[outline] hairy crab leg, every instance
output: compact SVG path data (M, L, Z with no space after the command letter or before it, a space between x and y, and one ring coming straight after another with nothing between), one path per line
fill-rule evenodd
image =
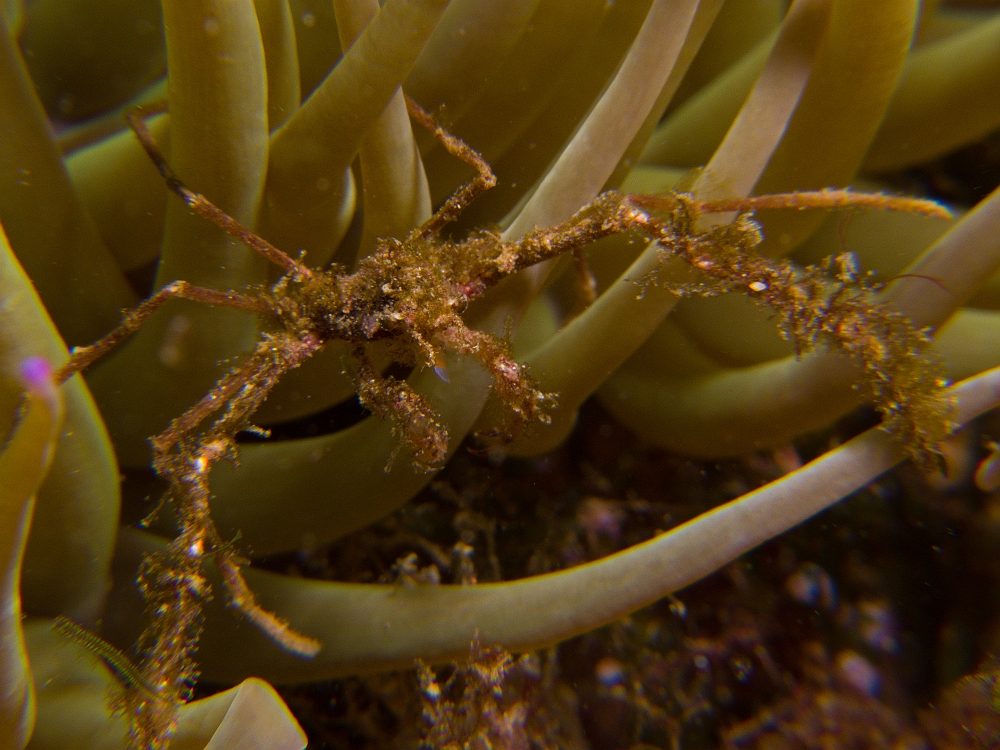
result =
M649 238L668 245L693 244L701 234L694 231L694 222L698 215L736 211L745 213L762 209L855 208L900 211L942 218L951 217L947 209L934 201L854 192L846 190L829 189L825 190L778 194L740 199L700 202L688 195L679 193L660 196L629 194L607 191L564 223L545 229L535 229L516 242L501 242L493 236L471 238L459 247L480 252L491 261L478 269L476 279L458 279L460 284L469 289L468 296L476 296L512 273L564 254L608 236L638 230ZM667 214L666 219L653 219L646 210Z
M515 272L561 255L605 237L626 232L635 226L634 215L639 214L645 215L645 211L633 205L624 194L608 190L564 223L549 228L533 230L518 241L502 242L496 235L474 236L460 246L480 253L484 261L472 270L476 277L458 279L459 285L467 289L467 294L471 299Z
M151 297L127 313L119 326L95 343L87 346L74 348L69 360L54 374L55 383L61 384L74 374L83 371L114 348L129 336L136 332L153 313L171 299L183 299L264 314L273 314L273 309L267 301L233 292L225 292L192 285L184 281L175 281L162 288Z
M549 419L542 409L555 402L556 395L540 393L528 376L524 367L516 362L506 341L485 333L468 328L459 316L455 315L444 328L435 335L451 350L476 357L492 375L495 390L508 407L512 415L502 434L511 440L519 434L531 420L538 418L545 422ZM490 433L482 433L481 437L495 437Z
M181 703L197 671L192 657L200 636L202 604L211 591L202 569L207 558L214 560L221 571L232 605L283 648L301 657L310 658L320 650L320 643L291 629L284 621L259 606L240 571L241 561L232 546L223 542L210 514L209 474L216 460L235 456L234 434L246 426L251 415L284 373L300 364L322 346L317 340L300 340L288 335L263 340L249 360L228 373L205 398L171 423L167 430L151 439L154 450L153 469L170 483L169 495L180 532L163 551L145 558L139 574L140 589L154 615L142 668L144 683L155 686L163 701L159 704L135 696L134 713L153 723L166 720L158 714ZM225 411L205 433L194 439L186 437L205 417L225 406Z
M415 467L427 470L441 462L448 453L448 428L440 423L434 410L424 397L419 394L405 381L382 375L370 360L363 346L357 346L352 353L358 397L362 405L378 417L388 422L411 450ZM395 452L389 459L390 466L395 456Z
M829 189L805 191L699 202L694 203L699 213L744 212L771 209L837 208L860 208L903 212L944 219L952 218L952 214L946 207L933 200L884 195L879 193L861 193L845 189ZM630 199L637 205L654 208L656 196L631 195Z
M173 171L146 125L142 114L135 111L126 113L126 120L164 180L168 188L182 199L192 211L207 219L237 240L296 277L308 278L313 275L309 268L265 240L217 207L204 196L188 188Z
M478 174L473 180L460 188L450 196L438 211L420 227L414 231L415 236L425 238L436 235L445 225L455 220L462 211L481 194L496 185L496 178L489 165L482 156L463 141L449 133L436 122L431 115L410 98L406 97L407 109L411 117L423 127L431 132L449 153L474 168Z
M150 439L156 453L165 453L206 418L226 406L228 411L209 431L221 436L224 427L232 433L242 429L247 419L262 401L284 373L297 367L321 348L322 344L313 338L298 339L287 334L265 338L246 362L232 369L218 381L211 391L181 415L173 419L167 429ZM238 407L233 406L234 402L240 402Z

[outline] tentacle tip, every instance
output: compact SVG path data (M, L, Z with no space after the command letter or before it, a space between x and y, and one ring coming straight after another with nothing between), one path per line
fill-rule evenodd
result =
M48 395L55 387L52 366L43 356L30 356L23 360L19 367L21 379L31 393L38 395Z

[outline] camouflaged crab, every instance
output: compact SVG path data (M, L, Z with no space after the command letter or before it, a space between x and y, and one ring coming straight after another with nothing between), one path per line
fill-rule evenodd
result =
M670 285L678 293L714 294L740 290L776 310L786 335L806 350L824 339L863 362L871 390L891 429L900 433L914 456L926 461L948 429L948 401L942 395L943 380L917 356L930 340L901 316L880 308L844 260L835 280L816 270L800 275L787 263L773 262L752 253L763 235L746 212L755 208L861 206L948 215L933 202L831 190L735 200L699 201L679 193L660 197L605 192L566 222L506 242L498 232L480 231L458 242L443 239L439 233L478 195L497 182L480 154L436 125L428 114L410 100L410 116L432 130L449 151L478 170L476 178L453 194L430 219L401 240L386 239L349 274L338 268L314 271L258 236L189 188L173 173L141 118L130 113L130 124L169 186L190 208L286 271L272 287L258 291L219 291L179 281L167 285L127 315L120 326L95 344L77 349L55 378L61 383L112 349L170 299L180 298L262 314L273 322L252 353L219 380L209 393L152 439L154 470L171 485L168 494L180 530L165 552L146 556L138 581L153 616L141 680L148 690L128 693L129 715L138 718L139 736L166 737L173 723L173 707L181 704L196 671L192 655L199 641L201 603L210 593L202 564L210 558L220 569L233 605L288 651L312 658L322 647L259 606L240 571L242 561L234 545L223 539L211 518L209 474L217 460L237 458L237 434L253 428L252 416L280 378L334 340L348 343L360 403L392 425L420 469L431 470L446 457L449 436L430 403L404 381L383 375L367 355L367 345L385 340L399 360L433 367L446 380L442 350L475 356L492 375L495 392L514 415L501 434L517 433L530 419L546 420L545 407L555 396L541 393L500 337L468 328L460 315L469 303L508 276L606 237L635 230L660 245L662 259L677 256L704 274L700 281ZM702 214L741 211L734 222L700 231L696 222Z

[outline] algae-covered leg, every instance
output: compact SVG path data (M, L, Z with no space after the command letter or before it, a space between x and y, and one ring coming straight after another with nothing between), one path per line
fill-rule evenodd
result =
M59 369L55 376L57 383L63 383L74 374L84 370L113 349L130 335L137 331L152 314L171 299L185 299L213 305L261 313L273 312L267 303L262 300L233 292L221 292L216 290L195 286L183 281L176 281L160 290L133 310L127 313L121 324L113 331L93 344L75 348L68 362Z
M429 402L406 382L382 374L374 367L363 346L356 348L351 356L354 362L357 391L360 402L375 415L388 422L394 433L401 437L412 453L415 468L428 470L441 463L448 451L448 431ZM395 452L389 458L390 467L395 457Z
M535 420L548 421L545 406L554 403L556 394L541 393L528 376L525 368L514 360L507 342L490 334L468 329L457 315L449 325L437 334L438 338L445 342L451 350L476 357L492 375L495 392L508 408L510 416L502 431L481 432L480 437L500 437L507 440L520 434L528 423Z
M301 277L308 277L312 274L306 267L251 231L237 220L220 209L204 196L188 188L180 179L167 162L149 130L142 116L135 112L131 112L126 115L126 120L166 183L168 188L179 196L191 210L214 224L231 236L273 263Z
M430 237L437 234L444 225L455 220L462 210L480 195L496 185L496 178L487 162L478 152L437 124L432 117L415 102L407 97L406 102L409 115L422 126L430 131L449 153L473 167L477 173L476 177L451 195L434 215L419 228L419 237Z
M201 611L212 590L202 571L207 559L214 560L223 573L223 581L233 606L282 647L306 658L317 653L321 644L290 629L286 623L259 606L240 572L241 560L232 546L223 542L211 516L209 475L214 464L224 458L235 458L235 438L281 375L300 364L322 345L313 339L301 340L288 334L265 338L248 361L230 371L209 394L171 423L167 430L152 438L155 471L170 483L169 496L179 532L165 550L145 557L138 576L139 587L153 620L142 639L147 652L141 667L143 684L156 686L156 699L132 691L125 695L126 714L132 718L132 730L142 746L156 747L168 737L176 721L176 708L186 700L198 671L193 657L201 631ZM213 412L223 412L204 433L194 438L189 435Z
M286 371L298 366L321 348L322 343L310 337L300 339L288 334L264 337L247 361L230 370L204 397L171 422L168 428L150 439L157 457L162 459L176 444L185 439L203 420L225 407L225 412L199 440L202 446L213 440L232 441L237 432L247 427L249 418ZM160 470L154 459L154 469Z

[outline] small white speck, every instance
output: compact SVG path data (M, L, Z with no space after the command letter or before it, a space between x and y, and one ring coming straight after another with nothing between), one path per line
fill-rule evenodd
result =
M595 675L598 681L606 687L610 688L624 683L626 675L622 666L618 661L610 657L606 657L599 660L595 666Z
M179 366L184 358L186 345L188 337L187 335L191 328L191 322L185 315L176 315L171 319L158 352L158 356L162 364L171 368Z
M857 690L872 697L877 697L880 688L881 676L873 664L859 654L851 650L844 650L839 653L835 660L838 674L848 685Z

